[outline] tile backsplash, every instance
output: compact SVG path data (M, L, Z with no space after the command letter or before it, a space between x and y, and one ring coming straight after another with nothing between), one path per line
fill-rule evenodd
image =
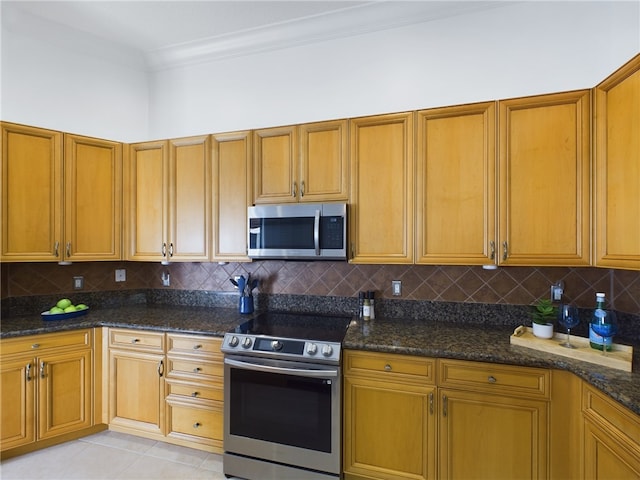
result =
M640 272L595 268L535 267L505 267L487 271L475 266L367 265L353 265L345 262L257 261L250 263L176 263L166 266L155 263L131 262L85 262L62 266L52 263L6 263L1 265L0 288L1 298L38 295L51 295L120 290L147 289L171 289L231 292L234 288L229 279L235 275L252 275L260 280L258 291L262 293L354 297L362 290L375 290L377 298L392 298L391 280L402 281L402 299L473 303L486 303L527 305L542 297L549 297L552 283L562 280L565 286L565 299L583 308L593 308L596 291L607 292L607 304L619 311L636 315L640 315ZM84 289L76 292L73 288L73 276L84 276ZM115 282L115 269L126 269L126 282ZM170 287L163 287L162 275L169 273Z

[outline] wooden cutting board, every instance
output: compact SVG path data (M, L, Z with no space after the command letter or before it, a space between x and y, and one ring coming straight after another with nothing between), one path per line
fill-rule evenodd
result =
M510 343L521 346L583 361L631 372L632 370L633 347L625 345L615 344L612 345L613 351L607 350L607 354L603 355L602 351L591 348L589 342L588 338L580 337L571 335L571 344L578 348L570 349L560 345L566 341L566 334L560 333L555 333L553 338L549 339L542 339L533 335L532 328L521 326L516 329L510 338Z

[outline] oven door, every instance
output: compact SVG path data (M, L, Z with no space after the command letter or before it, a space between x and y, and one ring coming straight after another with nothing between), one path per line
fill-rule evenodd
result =
M242 356L225 356L225 377L224 442L225 452L281 464L324 472L339 476L341 465L341 384L340 367Z

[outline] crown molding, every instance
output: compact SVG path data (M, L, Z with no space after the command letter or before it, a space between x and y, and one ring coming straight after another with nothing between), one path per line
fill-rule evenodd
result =
M519 2L491 1L429 1L403 2L400 9L395 1L384 1L364 4L328 13L243 31L228 35L217 36L146 52L147 69L160 70L271 51L406 26L508 5Z

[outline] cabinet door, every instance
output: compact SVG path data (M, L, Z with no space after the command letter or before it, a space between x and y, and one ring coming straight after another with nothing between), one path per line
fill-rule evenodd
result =
M213 259L217 261L249 261L247 254L247 243L248 239L247 226L247 207L252 204L252 179L251 160L252 148L251 133L247 131L215 135L213 137L213 236Z
M7 361L3 359L0 366L0 448L4 450L34 442L36 437L35 412L36 373L35 360L32 356Z
M495 219L496 215L495 170L496 159L495 144L495 102L418 111L416 218L416 264L453 264L476 265L495 262Z
M18 125L2 123L2 179L0 183L2 203L2 218L1 261L62 261L62 206L63 202L62 133Z
M265 203L297 202L299 187L297 180L298 176L296 156L297 146L296 126L287 126L258 130L254 131L254 200L256 204Z
M202 136L170 140L170 165L169 180L170 184L169 199L169 221L168 252L169 260L188 261L208 261L210 256L211 233L211 149L209 136Z
M85 260L122 260L121 250L122 238L121 232L122 218L122 147L120 143L65 134L65 225L64 246L65 258L72 261Z
M413 203L414 162L413 155L413 112L367 117L350 120L351 147L351 192L350 215L351 263L413 263L414 214Z
M110 360L109 410L110 425L122 427L133 432L138 431L163 436L165 429L164 355L127 351L111 350L109 354Z
M637 447L632 449L629 443L619 443L603 429L589 421L584 421L584 478L591 479L637 480L640 476L640 451Z
M383 380L379 381L345 376L344 429L344 467L346 479L370 478L385 479L435 479L436 446L435 441L435 387L427 386L396 384Z
M298 200L308 202L335 201L348 201L348 173L348 124L346 120L334 121L304 124L299 127L300 137L300 173L298 193Z
M92 410L93 397L92 392L92 355L90 350L56 354L39 357L37 366L38 390L38 440L43 439L82 429L93 425Z
M440 409L439 436L439 478L444 479L492 479L496 480L529 479L543 479L548 477L547 458L547 402L543 401L472 392L441 389L439 393L441 402Z
M130 146L128 164L125 169L127 231L126 235L128 248L127 255L127 260L150 261L158 261L165 260L168 253L167 246L168 218L167 206L169 201L168 188L168 142L162 141L134 144Z
M590 92L580 91L500 101L500 145L499 174L500 179L499 212L499 263L507 265L540 265L557 266L590 265L590 197L589 193L590 137Z
M640 176L640 103L640 55L638 55L597 87L595 91L595 207L596 235L595 264L599 266L640 270Z

